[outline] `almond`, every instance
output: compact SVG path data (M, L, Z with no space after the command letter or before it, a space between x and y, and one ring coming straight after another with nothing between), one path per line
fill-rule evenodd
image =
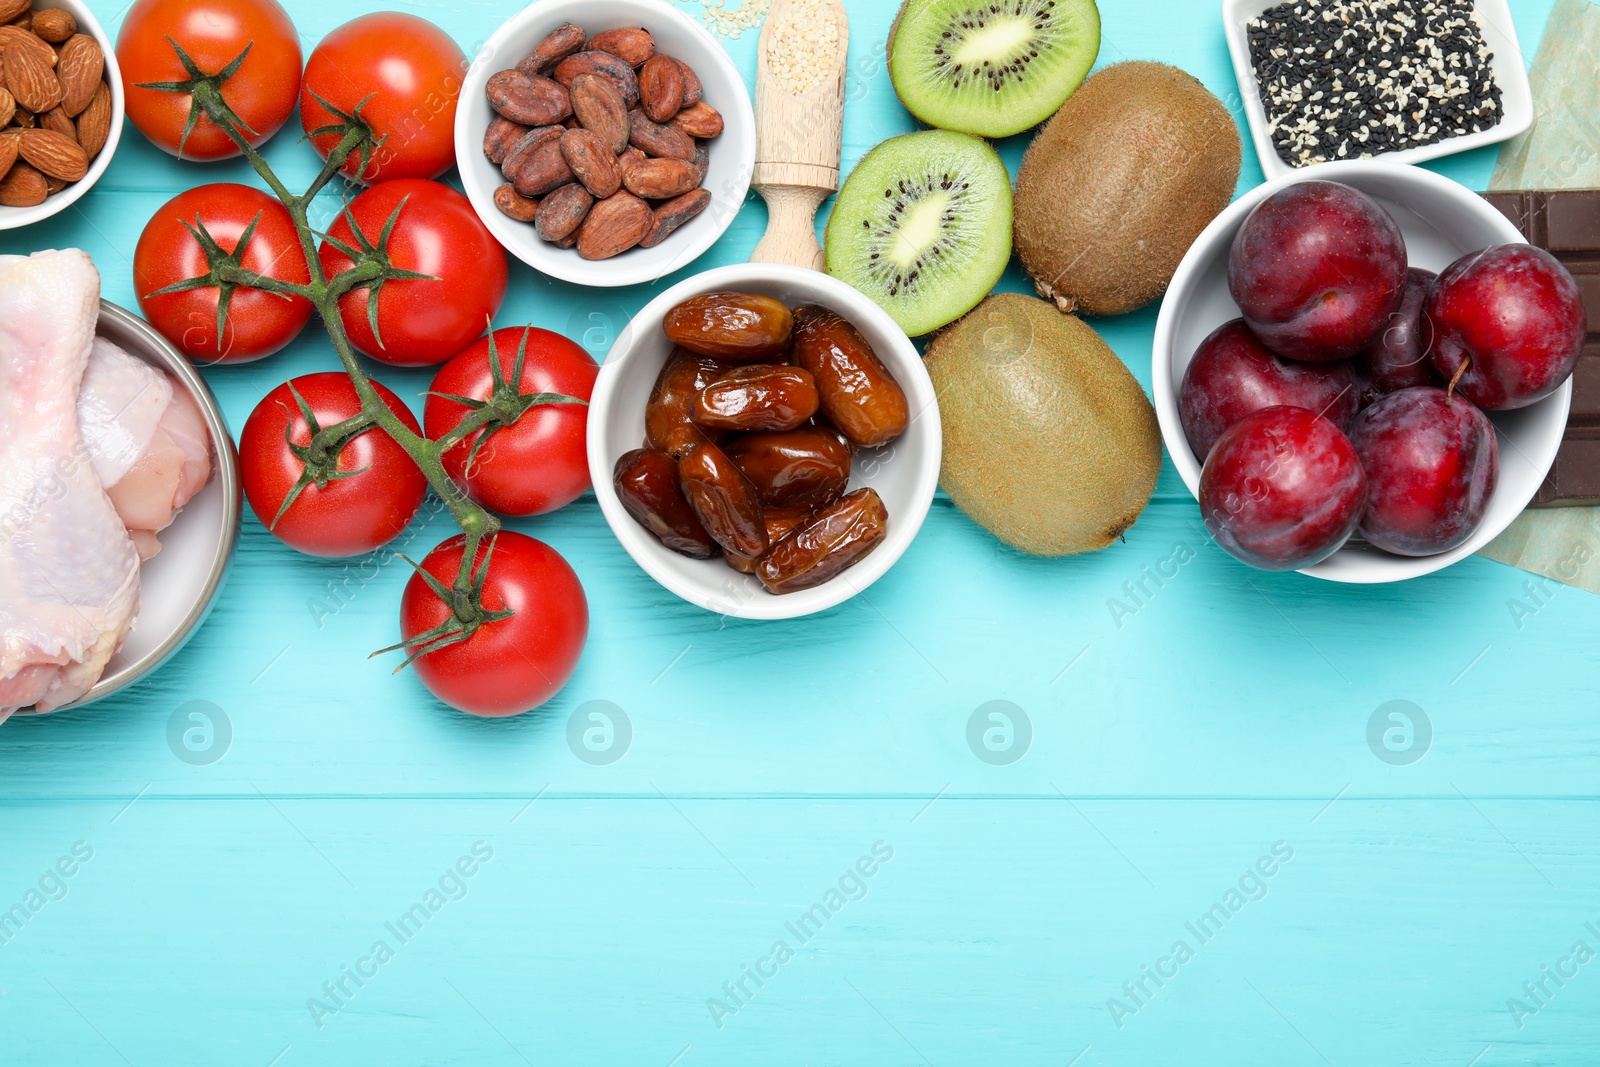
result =
M575 177L565 161L562 150L561 142L558 138L543 143L533 150L517 170L512 182L517 192L526 197L534 198L541 197L575 181Z
M100 44L88 35L78 34L68 39L62 47L57 73L63 89L62 108L69 117L76 117L91 102L97 87L103 83L104 57Z
M30 32L50 43L57 44L64 42L77 33L78 28L75 18L65 10L53 8L44 8L34 13L29 26Z
M654 216L648 205L628 192L622 191L594 205L578 232L577 248L581 257L588 260L602 260L614 257L636 246L646 235L653 224Z
M516 69L528 74L543 74L549 68L561 60L583 49L588 36L583 29L565 22L546 37L530 54L517 64Z
M696 147L691 137L677 127L658 124L652 121L641 111L630 111L630 143L651 156L692 162L695 158Z
M90 104L78 115L76 121L78 142L90 160L94 159L104 147L109 136L112 113L112 100L109 88L103 81L96 89Z
M18 150L17 139L12 137L0 137L0 180L3 180L17 160L18 156Z
M5 86L20 106L34 113L46 111L61 103L63 95L62 86L50 66L41 62L35 53L11 40L6 43L4 53L4 76Z
M671 199L688 193L699 185L699 174L693 163L669 159L648 159L629 166L623 173L623 183L629 191L644 199L651 200Z
M25 162L16 162L0 183L0 205L11 207L31 207L42 203L50 193L45 176Z
M582 185L572 184L559 189L541 201L536 219L536 229L542 239L551 242L557 242L569 236L579 228L595 203L595 199Z
M567 58L555 67L552 76L557 83L569 89L577 77L587 74L604 77L612 81L621 92L628 107L634 107L639 101L639 88L637 76L631 66L619 58L609 53L598 51L583 51Z
M561 145L563 156L573 175L595 198L604 199L616 193L623 183L623 176L615 155L597 134L585 129L567 131L562 137Z
M702 101L679 111L672 120L673 124L693 138L702 139L714 139L722 134L724 127L724 121L720 113L710 105Z
M582 75L574 79L570 91L575 116L584 128L596 134L615 155L627 150L630 122L627 105L621 90L610 79L595 75Z
M20 107L15 107L12 119L12 126L18 128L33 128L36 124L36 117L32 112Z
M501 116L526 126L544 126L558 123L572 114L571 102L565 88L542 76L526 74L516 70L505 70L491 76L486 86L486 94L490 104Z
M681 110L684 90L681 64L667 56L653 56L641 69L638 75L641 95L641 108L652 121L664 123L670 120Z
M9 23L28 14L33 0L0 0L0 22Z
M16 110L15 100L7 90L0 88L0 128L10 125Z
M510 183L499 186L494 192L494 201L497 208L508 217L523 222L531 222L535 220L540 201L520 195Z
M0 26L0 50L14 43L32 53L43 63L48 65L53 69L57 61L57 55L50 45L30 32L15 26Z
M45 129L53 131L66 137L76 143L77 137L76 125L71 118L66 115L62 107L58 106L37 116L38 125Z
M586 49L608 53L621 59L631 67L638 68L645 64L654 54L654 40L649 31L643 28L628 27L607 30L596 34L588 40Z
M654 248L663 242L677 229L703 212L711 201L711 194L705 189L696 189L690 192L661 204L654 210L652 227L639 245L644 248Z
M87 172L88 158L83 148L73 139L53 130L41 127L24 132L19 145L21 157L47 176L70 182L80 180Z

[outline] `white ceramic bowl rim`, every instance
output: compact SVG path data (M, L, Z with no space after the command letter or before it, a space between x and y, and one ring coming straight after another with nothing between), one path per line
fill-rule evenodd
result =
M592 398L587 438L588 461L596 495L607 522L628 554L661 585L685 600L720 615L767 620L796 618L832 608L867 588L890 569L917 536L936 492L943 433L933 387L914 345L880 306L848 285L819 272L774 264L737 264L713 269L685 280L654 298L622 331L603 364ZM809 299L832 309L870 337L897 339L888 350L880 340L873 345L905 390L914 415L906 433L887 449L900 448L906 453L894 461L910 464L909 507L890 505L890 530L887 539L872 554L833 580L815 588L779 596L766 593L755 579L730 570L721 560L689 561L671 552L627 514L611 485L614 461L625 451L642 445L642 435L619 452L609 444L610 414L625 376L645 374L652 383L660 366L636 367L648 333L658 332L667 311L690 296L726 289L803 291ZM869 476L857 482L859 462L851 484L874 484ZM665 565L667 560L691 563L693 569ZM637 416L642 425L642 404Z
M453 131L462 186L481 219L507 251L539 272L572 283L595 287L614 287L652 283L691 264L714 245L736 218L747 196L755 162L755 120L749 89L722 44L699 22L660 0L539 0L506 21L479 50L465 76ZM591 262L539 239L532 225L507 218L493 203L493 191L506 180L483 156L482 141L492 112L483 96L487 80L494 73L512 66L561 22L571 22L592 31L621 26L645 26L661 38L672 37L671 53L694 68L705 88L705 99L722 113L726 129L709 145L710 167L704 186L713 198L703 213L654 249L635 248L609 260Z
M26 208L0 207L0 231L26 226L53 216L75 203L99 180L109 166L119 144L124 121L125 97L113 43L90 9L79 0L36 0L36 7L62 9L71 13L78 25L78 32L88 34L100 44L104 57L104 78L111 92L112 102L111 123L106 143L90 165L84 177L45 199L41 204Z
M1437 216L1444 210L1471 214L1502 243L1521 243L1526 239L1507 218L1478 194L1449 179L1418 167L1380 159L1327 163L1295 171L1269 181L1241 196L1206 227L1181 262L1160 308L1153 345L1152 392L1166 447L1185 486L1197 500L1202 464L1189 447L1178 410L1179 356L1174 347L1204 262L1219 246L1229 246L1244 217L1259 203L1285 187L1311 180L1341 181L1360 188L1364 181L1389 181L1409 185L1430 198L1418 214ZM1552 425L1564 428L1573 392L1570 379L1560 390L1536 404L1515 412L1488 414L1496 424L1502 452L1501 478L1492 510L1510 500L1515 504L1499 523L1488 518L1464 544L1448 552L1424 557L1406 557L1376 553L1359 568L1337 566L1351 548L1342 549L1327 561L1300 572L1315 577L1344 582L1375 583L1403 580L1436 572L1476 552L1493 540L1532 500L1555 459L1562 434L1547 432ZM1540 420L1540 448L1532 451L1510 444L1500 420ZM1513 484L1507 480L1508 454L1540 474ZM1185 367L1192 353L1184 352L1180 361Z

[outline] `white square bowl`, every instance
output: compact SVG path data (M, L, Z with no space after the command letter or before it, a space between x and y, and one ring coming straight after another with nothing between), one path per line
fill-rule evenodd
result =
M1502 92L1502 122L1485 131L1453 137L1431 145L1381 153L1368 157L1398 163L1417 163L1502 142L1527 130L1533 123L1533 98L1524 58L1517 39L1508 0L1477 0L1476 11L1487 43L1493 54L1493 74ZM1268 133L1268 122L1250 55L1247 24L1264 12L1279 5L1283 0L1223 0L1223 19L1226 38L1251 136L1263 173L1268 180L1298 172L1280 157Z

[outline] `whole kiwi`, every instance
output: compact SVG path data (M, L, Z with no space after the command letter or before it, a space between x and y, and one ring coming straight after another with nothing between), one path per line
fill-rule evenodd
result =
M1162 296L1181 260L1201 231L1230 203L1240 170L1241 142L1235 123L1223 104L1194 77L1177 68L1153 62L1131 61L1112 65L1090 77L1043 128L1027 150L1018 174L1014 209L1016 250L1041 295L1064 310L1103 315L1123 314Z
M995 294L933 339L925 361L938 397L944 436L940 485L962 511L1009 546L1037 556L1061 556L1103 549L1132 526L1149 501L1161 469L1162 445L1155 413L1139 384L1110 347L1080 318L1061 314L1048 302L1018 294Z

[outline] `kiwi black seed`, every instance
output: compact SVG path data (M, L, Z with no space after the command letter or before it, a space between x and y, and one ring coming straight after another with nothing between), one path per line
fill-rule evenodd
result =
M881 304L910 336L925 334L962 316L994 288L1011 254L1011 194L1009 176L995 151L982 140L936 129L891 139L868 153L845 183L832 211L826 237L827 269Z
M889 70L898 95L909 110L930 125L987 137L1007 136L1032 127L1052 114L1083 80L1099 54L1100 17L1094 0L905 0L887 45Z

